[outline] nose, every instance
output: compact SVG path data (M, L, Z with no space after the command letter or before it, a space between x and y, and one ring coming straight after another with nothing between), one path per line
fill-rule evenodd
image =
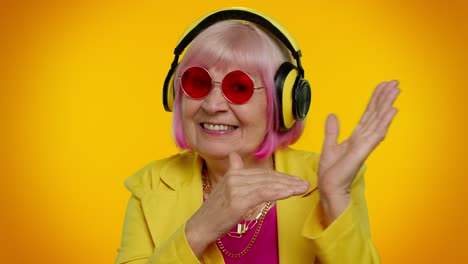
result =
M203 99L202 107L205 111L209 113L213 113L227 111L229 102L225 99L219 82L213 82L212 84L213 86L211 90L207 96Z

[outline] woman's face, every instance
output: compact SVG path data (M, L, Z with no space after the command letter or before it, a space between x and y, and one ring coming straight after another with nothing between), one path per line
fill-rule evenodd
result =
M183 93L182 104L182 124L186 140L189 146L206 158L219 159L224 159L232 152L236 152L242 156L252 154L259 146L263 141L266 131L266 127L267 123L266 118L267 104L266 89L256 89L250 99L245 104L233 104L227 101L224 97L219 83L216 83L205 98L198 100L189 97ZM226 70L222 70L212 67L207 69L214 82L221 82L228 73L242 68L231 67ZM264 87L261 77L248 73L252 79L255 87Z

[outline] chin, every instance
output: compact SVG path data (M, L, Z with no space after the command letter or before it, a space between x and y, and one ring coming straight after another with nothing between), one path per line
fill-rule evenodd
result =
M251 150L243 149L232 148L233 146L232 144L220 145L218 144L216 147L210 146L209 147L205 145L204 147L198 149L194 148L194 150L198 152L203 158L207 158L217 160L227 159L228 158L230 153L235 152L242 156L253 156L256 150L256 148Z
M232 149L230 145L229 147L224 146L212 147L204 146L204 147L196 149L195 147L195 149L201 156L205 158L216 159L224 159L228 158L230 153L233 152L237 152L240 150Z

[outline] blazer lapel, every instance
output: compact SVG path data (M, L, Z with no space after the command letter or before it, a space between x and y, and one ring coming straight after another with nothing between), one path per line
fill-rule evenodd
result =
M147 193L141 198L142 206L148 225L151 234L156 247L166 240L199 209L202 204L203 200L201 177L200 172L200 162L199 157L194 153L191 152L179 154L176 158L170 160L160 168L153 168L153 185L152 190Z
M310 182L310 186L307 197L297 196L288 198L288 199L277 201L278 240L280 263L309 263L314 259L315 255L311 250L310 241L305 238L301 235L304 223L306 218L318 203L317 178L315 171L313 169L313 164L302 164L306 160L297 157L293 151L286 149L275 153L275 162L276 170L290 175L297 176Z
M153 189L149 192L141 199L143 209L149 228L152 237L156 247L158 247L166 240L197 211L201 206L203 202L203 198L201 174L201 159L196 153L190 152L181 154L176 158L170 161L161 168L154 168L153 175ZM203 255L203 263L210 264L223 263L223 257L213 242L207 249Z

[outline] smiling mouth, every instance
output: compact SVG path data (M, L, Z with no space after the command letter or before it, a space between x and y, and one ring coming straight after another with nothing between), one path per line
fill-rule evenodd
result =
M216 131L232 131L236 129L238 127L236 126L227 125L219 124L215 124L201 123L202 128L207 129L205 130Z

